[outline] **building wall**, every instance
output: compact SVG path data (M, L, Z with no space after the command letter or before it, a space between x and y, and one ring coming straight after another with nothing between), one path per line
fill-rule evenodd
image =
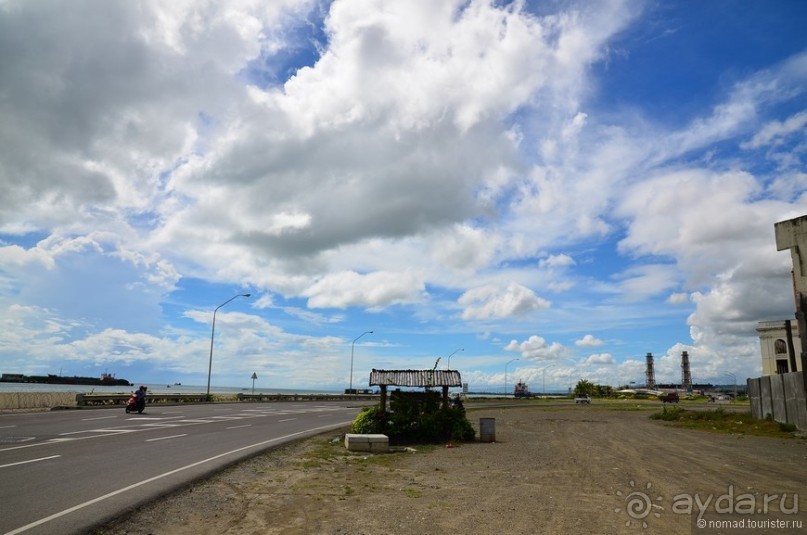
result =
M795 219L779 222L774 225L777 250L781 251L786 249L790 250L793 266L793 275L794 289L797 294L807 294L807 258L804 257L807 252L807 215Z
M795 306L795 314L801 333L801 348L807 352L807 214L800 217L776 223L774 226L777 250L781 251L789 249L791 256L793 268L792 275ZM807 353L800 355L802 360L807 361Z
M796 371L802 371L801 360L800 356L802 347L797 323L794 318L791 322L791 326L797 370L791 369L789 353L788 353L785 321L773 321L759 322L757 329L759 334L762 362L763 376L767 376Z

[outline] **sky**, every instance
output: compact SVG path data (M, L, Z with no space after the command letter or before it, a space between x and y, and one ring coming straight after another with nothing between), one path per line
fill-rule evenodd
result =
M794 318L790 253L775 249L774 223L807 214L807 3L799 0L689 1L264 0L192 1L0 0L0 373L97 375L105 371L134 382L203 385L207 382L215 312L211 385L232 386L275 388L334 390L367 387L370 369L457 369L471 390L503 390L522 379L534 390L564 391L581 379L603 384L644 384L645 354L654 354L656 382L679 383L682 350L690 354L693 381L729 384L762 374L757 322Z

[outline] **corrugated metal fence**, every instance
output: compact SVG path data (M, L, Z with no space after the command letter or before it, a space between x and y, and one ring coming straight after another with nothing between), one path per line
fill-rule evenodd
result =
M804 372L793 372L789 373L766 376L747 380L748 393L751 406L752 416L757 419L765 419L770 415L775 421L792 424L801 430L807 430L807 397L805 393Z

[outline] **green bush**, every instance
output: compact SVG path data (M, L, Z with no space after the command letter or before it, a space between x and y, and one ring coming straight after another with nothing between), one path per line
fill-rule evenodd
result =
M385 434L387 429L388 421L387 414L380 410L380 407L368 407L362 410L352 423L351 432L361 434Z
M390 412L381 411L379 407L370 407L365 409L357 416L352 425L352 432L364 434L378 433L387 435L392 443L439 443L451 441L472 441L475 437L475 430L467 419L463 408L443 407L438 392L395 392L390 398Z
M788 423L781 422L777 422L779 428L782 432L786 432L791 433L798 431L796 425Z
M682 415L683 410L676 406L670 407L664 406L662 412L651 415L651 418L666 421L675 421L680 419Z

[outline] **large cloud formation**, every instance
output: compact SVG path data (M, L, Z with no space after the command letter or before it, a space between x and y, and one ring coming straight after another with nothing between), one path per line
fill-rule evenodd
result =
M742 350L744 370L754 371L753 322L788 313L788 257L772 254L772 222L802 214L807 203L803 166L805 112L791 105L804 95L807 55L800 53L734 82L707 108L676 124L663 124L639 109L612 110L598 105L594 66L613 60L612 43L643 16L645 4L625 0L563 4L554 11L531 12L525 2L392 0L280 1L75 2L6 0L0 3L0 281L7 323L27 321L36 309L80 339L82 330L64 319L72 316L95 325L108 354L110 338L137 340L143 330L185 349L184 333L159 334L159 307L183 278L251 287L320 309L444 307L418 313L472 323L529 325L538 315L555 313L565 329L584 314L589 322L567 344L607 318L622 326L649 316L640 306L690 307L691 353L710 358ZM524 334L525 342L505 346L531 357L569 354L540 336ZM592 271L589 250L610 245L626 264ZM589 356L589 363L611 365L610 352ZM104 298L86 299L101 280L108 289ZM587 348L607 336L597 333L577 345ZM66 311L81 302L77 317Z

